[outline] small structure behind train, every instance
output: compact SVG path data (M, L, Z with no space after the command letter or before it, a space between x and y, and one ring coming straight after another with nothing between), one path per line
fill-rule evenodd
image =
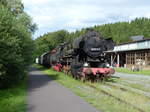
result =
M111 66L121 67L133 69L132 70L138 69L136 70L146 70L150 69L150 39L143 39L142 37L138 36L132 36L133 40L132 42L124 43L117 45L113 48L115 49L111 51L107 51L107 52L110 56L110 62Z

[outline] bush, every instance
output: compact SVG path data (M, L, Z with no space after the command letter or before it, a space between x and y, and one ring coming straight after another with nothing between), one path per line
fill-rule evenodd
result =
M31 37L31 32L28 31L28 28L19 22L19 18L18 18L15 16L13 14L8 8L2 5L0 5L0 46L0 88L8 87L20 81L20 79L22 79L24 75L24 72L28 66L31 62L32 58L32 48L33 44Z

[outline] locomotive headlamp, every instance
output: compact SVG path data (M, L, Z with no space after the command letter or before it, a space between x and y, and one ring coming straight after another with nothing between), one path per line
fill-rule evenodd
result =
M84 67L88 67L90 65L88 63L84 63Z
M110 67L110 64L107 63L106 66L109 67Z

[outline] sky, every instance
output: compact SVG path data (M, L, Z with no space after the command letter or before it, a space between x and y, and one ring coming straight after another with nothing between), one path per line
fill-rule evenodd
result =
M104 24L117 22L122 21L128 21L132 20L137 17L146 17L150 18L150 0L22 0L23 4L24 3L25 10L32 18L34 23L35 22L38 26L38 30L37 30L34 35L34 39L48 32L51 32L59 30L64 29L70 32L77 31L75 30L79 30L82 28L90 27L96 25L100 25Z

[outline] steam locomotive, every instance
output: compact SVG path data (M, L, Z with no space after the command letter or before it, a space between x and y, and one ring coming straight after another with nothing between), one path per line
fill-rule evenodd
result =
M37 59L37 63L38 63L45 66L50 67L57 71L63 71L66 73L70 73L74 78L84 80L93 80L91 81L98 80L102 80L106 78L108 78L113 74L115 73L114 69L109 67L109 57L106 52L106 51L115 49L114 48L114 43L112 39L111 38L105 39L104 39L95 31L91 29L88 29L86 33L83 35L75 39L74 40L72 43L63 43L59 45L54 49L51 51L47 52L43 54Z

